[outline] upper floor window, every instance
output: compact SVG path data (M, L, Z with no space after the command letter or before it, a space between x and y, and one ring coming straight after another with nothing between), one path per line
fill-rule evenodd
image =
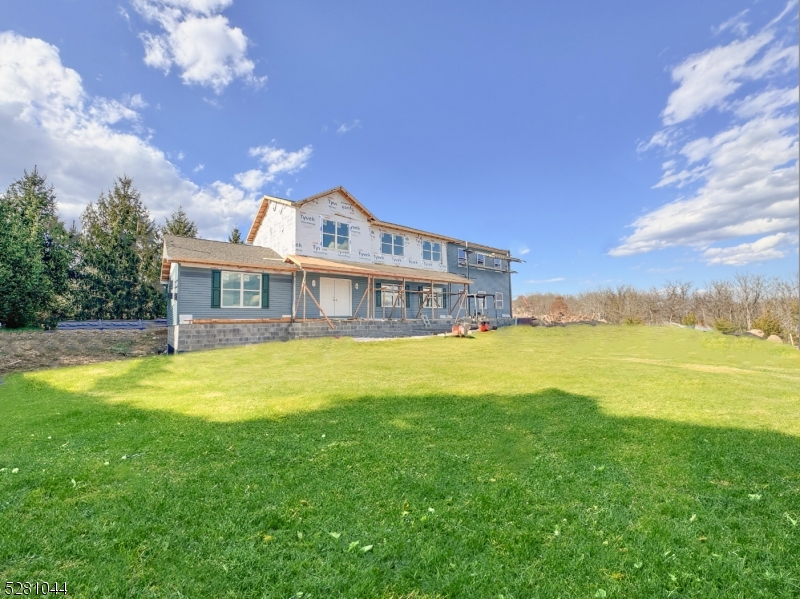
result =
M345 251L350 251L349 238L350 233L349 224L331 220L323 220L322 236L323 246L325 248L335 249Z
M502 264L502 260L500 258L496 257L494 258L493 259L493 264L495 268L501 268Z
M461 266L466 266L467 264L467 253L465 249L459 248L458 251L458 265Z
M480 253L476 253L476 264L479 266L485 266L485 255Z
M422 254L423 260L438 262L442 261L441 260L441 243L437 242L427 241L423 241L423 245Z
M381 252L384 254L399 256L404 256L404 239L402 235L395 235L388 233L381 233Z

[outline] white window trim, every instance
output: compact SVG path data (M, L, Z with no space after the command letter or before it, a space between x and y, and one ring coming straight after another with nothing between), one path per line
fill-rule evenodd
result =
M320 246L324 249L329 249L333 251L350 253L352 248L351 239L351 234L352 226L350 222L336 220L322 216L321 218L320 239ZM324 245L324 234L325 236L324 227L326 221L334 223L334 231L333 235L334 241L334 247L328 248ZM348 250L338 249L338 229L339 225L346 225L348 228L348 234L347 236Z
M401 290L402 284L386 284L382 284L380 289L381 293L381 302L383 310L387 307L391 309L393 304L395 308L401 307L402 303L399 301L395 304L396 299L405 299L400 294L405 290Z
M501 292L495 292L494 303L496 311L498 309L503 309L503 304L504 300L503 293Z
M463 267L468 265L468 253L467 253L465 248L458 248L458 252L457 257L458 265ZM464 255L462 259L461 255L462 251Z
M379 242L381 246L381 254L389 256L405 257L405 246L406 248L405 237L401 234L396 234L389 231L385 231L381 230L380 233L380 238ZM392 252L390 253L385 252L383 248L384 243L383 240L383 235L391 235L391 242ZM395 243L395 238L398 237L402 239L402 246L397 246ZM399 254L395 253L396 247L402 247L403 252Z
M446 288L438 288L434 285L433 293L430 293L430 286L426 287L423 287L421 291L423 300L423 309L429 309L433 308L438 309L443 309L442 305L444 293L446 293ZM433 305L435 301L435 305Z
M493 257L493 264L494 268L498 269L502 269L502 259L498 257Z
M486 302L485 291L478 291L476 295L484 295L484 298L475 297L476 305L476 310L485 313L487 309L486 306Z
M485 254L478 252L476 254L476 266L486 266L486 258Z
M244 271L234 271L229 270L225 271L221 271L220 278L220 308L258 309L262 309L263 279L263 275L259 273L255 273ZM226 288L224 286L224 273L246 275L255 275L259 277L258 296L258 306L246 306L242 305L244 287L244 276L241 276L239 288L239 305L225 305L224 300ZM227 290L232 291L229 287Z
M429 243L431 247L430 251L431 257L428 261L436 263L442 263L443 251L444 244L440 241L435 241L431 239L424 239L422 243L422 256L423 260L426 260L425 255L425 243ZM433 257L434 253L433 245L439 244L439 258L438 260Z

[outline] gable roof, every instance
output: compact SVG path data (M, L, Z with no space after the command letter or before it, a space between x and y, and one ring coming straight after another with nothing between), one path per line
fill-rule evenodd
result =
M298 208L305 204L321 198L335 192L341 193L350 202L365 215L369 223L376 226L402 231L445 241L486 252L491 256L501 257L508 260L522 262L520 259L511 257L510 251L482 244L477 244L469 241L385 221L381 221L343 187L339 186L335 188L319 193L297 201L293 201L278 197L265 195L262 199L252 225L246 239L246 243L251 244L254 240L271 202L278 203Z
M246 239L246 243L252 244L262 223L271 202L292 206L298 208L305 204L337 192L341 194L360 211L364 214L368 221L372 221L376 220L375 216L362 204L343 187L341 186L319 193L297 201L293 201L278 197L265 195L262 199Z
M222 266L244 268L255 268L267 270L276 270L293 271L297 268L286 263L282 257L270 248L241 244L175 236L165 234L163 246L161 280L166 282L169 277L169 270L172 262L205 266Z
M270 201L273 201L287 205L296 205L292 201L277 197L264 195L261 200L256 214L247 236L246 241L247 244L251 244L253 241L267 212Z

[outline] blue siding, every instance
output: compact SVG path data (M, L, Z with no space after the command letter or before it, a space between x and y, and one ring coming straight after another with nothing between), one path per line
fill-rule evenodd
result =
M279 318L285 315L291 315L292 303L292 275L270 273L270 300L268 309L256 308L211 308L211 300L212 288L211 275L212 269L182 266L179 270L178 295L178 314L191 314L194 319L216 318L227 319L242 319Z
M492 258L486 257L488 266L481 267L477 265L477 257L475 253L468 254L469 269L465 266L458 266L458 249L465 247L452 243L447 243L448 272L465 276L469 273L469 278L475 282L470 285L469 292L476 293L480 291L491 294L499 292L503 294L503 307L497 310L498 317L504 314L511 314L511 274L505 271L509 269L509 263L503 260L500 271L492 267ZM494 307L491 302L491 298L487 298L487 314L493 318L495 314ZM474 310L475 306L471 304L470 311Z

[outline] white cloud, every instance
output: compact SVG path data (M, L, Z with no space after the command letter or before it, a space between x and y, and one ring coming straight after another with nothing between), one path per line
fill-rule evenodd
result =
M254 76L255 63L246 56L249 41L240 28L231 26L227 18L218 13L231 5L233 0L131 0L132 5L146 21L157 24L162 29L159 33L143 32L140 36L145 48L145 64L168 73L174 65L181 71L181 77L186 85L196 84L208 87L219 93L237 78L254 85L262 85L267 78Z
M523 247L519 249L519 255L522 256L528 254L530 251L531 250L527 247Z
M545 284L549 283L560 282L566 280L564 277L556 277L558 278L554 278L542 280L529 280L525 282L528 284Z
M276 177L282 174L294 174L306 167L312 154L312 146L306 146L295 152L267 145L249 149L249 155L258 158L261 163L265 165L266 169L252 169L234 176L241 187L254 192L259 190L268 183L274 181Z
M717 35L727 30L730 30L736 34L742 36L746 35L749 24L744 19L750 9L745 9L736 15L728 19L719 26L711 29Z
M26 38L11 32L0 32L0 131L4 132L0 149L0 187L7 185L35 166L55 185L61 216L69 226L74 219L77 223L85 206L111 185L115 176L126 174L132 177L152 215L160 221L181 204L197 222L204 237L225 239L234 224L243 224L255 214L258 197L249 189L218 181L204 188L185 178L164 153L138 132L141 118L134 108L143 104L142 96L133 96L124 102L87 95L77 72L62 65L57 47L38 39ZM306 160L298 160L295 153L272 147L261 159L268 164L267 169L300 170L310 156L310 147L300 150Z
M789 233L778 233L760 239L754 242L740 244L736 246L723 248L709 248L703 254L703 258L710 264L718 264L736 266L740 266L756 262L761 262L774 259L782 258L787 254L788 246L797 239Z
M360 119L355 119L352 123L348 124L349 123L344 123L340 125L340 126L336 131L337 133L342 134L357 128L361 128Z
M193 172L197 172L202 171L205 167L205 165L203 164L198 164L193 170Z
M798 46L787 46L772 21L768 26L746 40L740 40L694 55L675 68L672 78L680 85L669 97L663 116L665 127L639 148L640 152L659 147L669 158L662 163L662 177L654 187L690 188L688 193L636 219L632 225L634 231L609 253L613 256L624 256L677 246L689 246L700 250L709 263L720 264L730 248L710 248L713 243L754 235L773 236L797 229L798 175L797 101L800 90L792 84L787 86L787 68L796 69ZM712 107L728 118L726 127L714 135L690 139L696 120ZM745 79L753 91L745 97L735 97ZM763 251L762 256L782 257L780 251Z

